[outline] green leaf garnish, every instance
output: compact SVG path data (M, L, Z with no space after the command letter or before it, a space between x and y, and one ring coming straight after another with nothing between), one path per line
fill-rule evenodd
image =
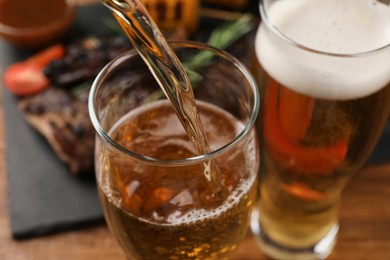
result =
M230 46L244 35L253 29L253 15L247 14L236 20L227 22L220 27L215 29L211 34L209 39L207 42L208 45L221 49L225 49ZM192 85L193 89L195 89L198 82L202 81L202 75L201 75L195 71L201 68L210 65L213 57L214 53L208 51L204 51L189 58L182 63L185 70L189 78ZM160 90L156 90L145 102L152 101L164 97L164 93Z
M234 21L230 21L218 28L213 31L207 43L209 45L220 49L224 49L228 47L252 29L252 22L253 16L249 14L246 14L239 19ZM209 64L214 54L210 52L202 52L190 58L183 63L183 67L184 66L190 69L193 69L206 66Z

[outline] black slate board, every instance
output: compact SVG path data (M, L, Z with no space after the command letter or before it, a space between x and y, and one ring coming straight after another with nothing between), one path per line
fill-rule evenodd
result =
M7 149L8 186L9 210L13 237L18 239L31 237L63 231L103 222L104 220L93 175L89 177L75 177L70 175L67 169L57 157L44 139L33 129L27 123L17 109L15 97L3 88L3 101L5 112L5 125ZM111 18L111 14L101 5L92 5L79 8L76 21L70 33L68 38L100 33L107 28L103 25L104 17ZM381 163L390 162L390 122L389 122L378 146L370 158L369 163ZM15 49L6 43L0 40L0 68L5 68L10 64L27 57L30 53ZM202 26L210 27L209 21L203 21ZM199 40L203 40L201 36Z
M44 138L28 125L16 107L16 99L3 87L3 101L5 113L5 132L7 147L8 189L8 201L12 232L12 236L17 239L57 232L75 228L89 224L103 222L103 216L97 192L96 185L93 173L88 177L75 177L70 175L67 168L56 156ZM76 21L67 38L98 33L104 30L103 16L111 16L107 9L99 5L81 7L78 9ZM1 68L5 68L11 64L26 57L29 53L14 48L5 42L0 41L0 55Z

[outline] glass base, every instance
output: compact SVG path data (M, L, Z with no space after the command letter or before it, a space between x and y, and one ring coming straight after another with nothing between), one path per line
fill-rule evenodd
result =
M339 226L337 223L332 227L325 237L312 246L303 248L293 248L282 245L274 241L263 231L259 222L259 213L257 209L254 209L252 214L251 221L251 229L254 236L263 253L270 257L274 259L281 260L313 260L324 259L331 253L336 242Z

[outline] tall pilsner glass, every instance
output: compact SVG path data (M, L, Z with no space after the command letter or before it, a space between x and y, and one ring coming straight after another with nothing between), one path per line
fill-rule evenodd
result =
M256 58L254 62L253 71L261 90L263 110L258 121L264 162L260 187L260 200L252 219L252 229L264 253L276 259L323 259L332 251L338 232L338 212L342 192L349 179L363 165L375 146L389 115L390 99L390 1L361 0L265 0L260 3L262 22L258 30L255 44Z
M106 66L95 80L90 95L89 106L92 121L98 134L96 145L96 176L104 213L110 229L129 259L226 259L243 239L249 225L251 212L257 198L259 157L257 140L254 125L259 107L258 87L248 71L238 60L223 52L208 46L196 43L183 42L171 44L180 60L184 63L190 59L206 59L207 63L190 68L198 112L212 152L198 156L196 150L177 117L143 60L135 50L123 54ZM210 182L205 173L210 162L219 168L218 173L214 172L213 177L216 182Z

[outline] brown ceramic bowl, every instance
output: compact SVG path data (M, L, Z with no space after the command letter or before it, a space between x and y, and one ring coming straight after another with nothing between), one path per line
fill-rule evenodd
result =
M27 49L38 49L46 46L52 43L61 38L64 34L69 28L72 24L74 20L76 11L76 6L74 1L67 1L68 4L63 14L56 20L50 23L34 27L15 27L8 25L4 24L0 22L0 37L1 37L15 46Z

